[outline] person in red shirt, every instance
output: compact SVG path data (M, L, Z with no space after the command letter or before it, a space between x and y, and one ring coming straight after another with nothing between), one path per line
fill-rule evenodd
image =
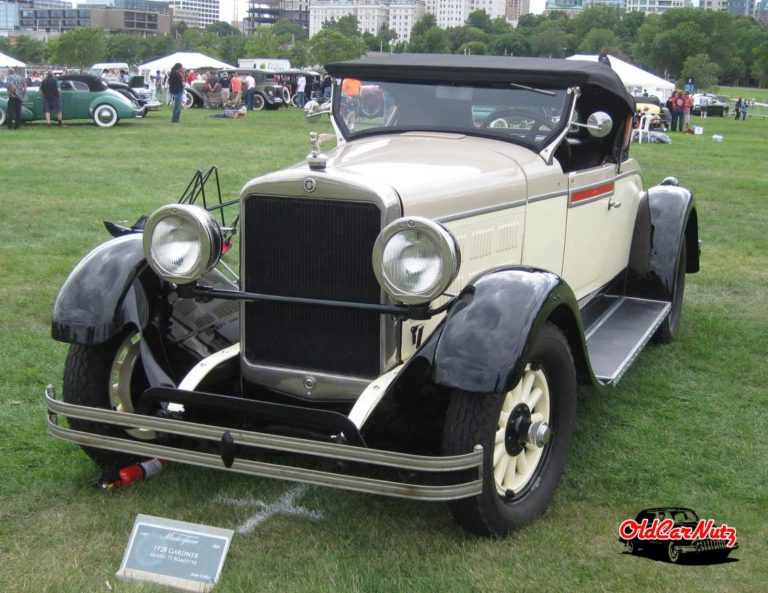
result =
M672 116L671 127L671 131L676 132L682 132L683 130L684 107L685 103L683 96L683 91L677 89L672 96L671 103L672 107L671 112Z

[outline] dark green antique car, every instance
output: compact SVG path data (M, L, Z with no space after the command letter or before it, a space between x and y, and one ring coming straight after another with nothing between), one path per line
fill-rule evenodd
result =
M109 88L103 80L94 76L85 74L73 74L60 77L62 114L65 121L80 119L92 119L98 127L112 127L122 118L141 117L141 108L120 93ZM36 89L29 89L22 105L22 122L45 119L43 95ZM0 95L0 125L4 125L7 115L7 97Z

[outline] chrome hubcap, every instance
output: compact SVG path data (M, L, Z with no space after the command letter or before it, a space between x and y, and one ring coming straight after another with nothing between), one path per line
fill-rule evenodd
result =
M117 411L129 413L134 413L134 407L132 402L131 385L133 376L140 358L140 334L136 332L129 335L118 348L111 367L109 377L109 399L111 408ZM141 440L150 440L156 438L154 431L143 429L134 428L125 430L132 437Z

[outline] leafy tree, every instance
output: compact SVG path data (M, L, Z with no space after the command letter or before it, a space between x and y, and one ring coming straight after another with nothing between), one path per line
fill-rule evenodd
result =
M346 36L337 30L330 28L324 28L309 40L308 48L309 50L309 55L313 64L321 65L340 60L359 58L366 51L366 47L360 36Z
M578 47L579 52L589 54L603 53L610 54L616 54L619 44L619 38L612 30L599 28L595 28L590 30L586 35L581 43Z
M287 56L290 60L291 64L296 67L302 67L311 65L309 56L308 43L307 41L298 41L292 45L288 51Z
M281 48L281 40L274 32L272 28L268 27L260 27L252 35L248 37L245 47L245 55L263 57L279 57Z
M528 38L536 30L538 26L546 21L546 17L543 15L535 15L530 13L522 16L519 20L516 30Z
M748 76L748 70L742 59L737 56L734 56L721 68L719 77L721 81L725 81L735 86L741 86L742 82Z
M492 24L492 31L489 31L496 35L501 35L509 33L513 31L512 25L507 21L505 17L500 16L493 19Z
M681 75L681 79L684 81L692 77L696 82L697 87L702 90L708 90L717 85L717 77L720 70L720 66L710 60L708 54L702 53L686 59L682 68Z
M447 29L446 33L450 43L450 51L455 53L459 51L460 47L469 42L479 42L485 45L489 40L489 35L479 28L474 27L468 26L456 27Z
M535 56L557 58L561 58L565 56L567 49L565 32L556 21L550 21L543 23L537 27L531 36L530 41L531 51Z
M176 39L180 38L183 34L185 32L190 28L183 20L179 22L175 22L171 24L170 33L173 38Z
M218 49L219 39L214 35L206 33L197 28L189 28L183 32L178 42L179 51L201 52L215 57L219 55Z
M246 56L246 52L247 38L242 35L230 35L221 39L219 47L219 55L222 60L230 64L237 64L237 60Z
M490 52L495 55L516 56L525 56L530 55L530 47L528 41L522 34L517 31L512 31L506 34L494 36L489 45Z
M147 62L171 54L175 50L174 40L171 36L167 35L161 36L152 36L144 39L142 45L138 62Z
M16 40L12 55L22 62L36 64L46 62L47 52L46 44L39 40L26 36L19 36Z
M218 21L205 26L205 32L220 37L224 37L234 35L242 35L239 30L228 23L223 21Z
M486 33L494 33L494 25L489 15L483 10L475 10L470 12L466 21L466 26L476 28Z
M411 40L407 50L412 53L449 53L450 49L450 40L445 30L437 27L433 27L418 35L411 34Z
M107 53L107 44L105 36L101 30L90 27L80 27L64 33L50 43L49 49L53 63L73 65L83 68L104 59Z
M578 40L583 40L589 32L595 29L600 29L614 31L619 31L622 15L621 10L617 7L601 4L586 9L579 15L572 19L572 29Z
M11 45L7 37L0 36L0 52L15 57L13 53Z
M411 38L422 35L432 28L437 28L437 24L436 17L430 13L425 13L413 26L411 32Z
M751 75L758 83L762 87L768 83L768 42L766 42L753 50L753 62L750 71Z
M107 60L115 62L126 62L130 64L134 64L139 63L143 44L143 39L133 35L119 34L117 35L111 35L106 38L107 44Z
M274 34L281 38L286 38L291 40L292 42L304 40L308 39L308 33L303 27L296 23L285 19L281 19L276 21L272 28Z
M359 29L359 22L356 16L349 14L351 15L346 15L338 19L338 21L334 20L324 22L322 28L336 31L347 37L356 37L360 36Z

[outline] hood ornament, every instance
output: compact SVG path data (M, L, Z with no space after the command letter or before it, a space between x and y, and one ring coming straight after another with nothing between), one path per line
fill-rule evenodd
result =
M313 131L309 133L311 148L311 152L307 156L307 161L310 169L317 170L321 170L325 169L328 160L328 156L320 151L320 142L335 136L328 134L322 134Z

